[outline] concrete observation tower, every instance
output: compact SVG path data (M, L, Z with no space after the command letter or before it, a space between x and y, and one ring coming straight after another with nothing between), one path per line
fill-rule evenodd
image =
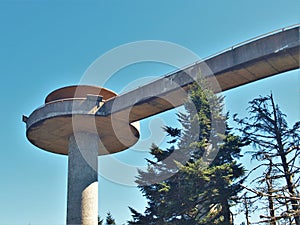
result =
M139 133L138 124L132 124L124 122L115 118L113 124L110 117L106 117L96 114L106 101L116 96L114 92L104 88L83 85L81 86L72 86L59 89L49 94L45 100L45 105L37 109L31 114L29 118L23 117L27 127L27 138L31 143L44 150L59 154L68 155L68 186L67 209L67 225L92 225L97 224L98 208L98 160L96 156L114 153L127 149L138 141Z
M26 134L29 141L41 149L55 153L69 155L68 170L67 225L97 225L98 203L97 156L114 153L127 149L136 143L139 138L139 126L138 121L181 105L185 102L189 85L195 82L200 72L203 78L209 82L214 92L220 92L288 71L299 69L300 53L300 24L295 26L279 30L232 47L220 53L186 67L143 86L126 93L118 95L111 91L104 88L83 85L66 87L56 90L48 95L43 106L35 110L29 117L23 116L23 120L26 124Z

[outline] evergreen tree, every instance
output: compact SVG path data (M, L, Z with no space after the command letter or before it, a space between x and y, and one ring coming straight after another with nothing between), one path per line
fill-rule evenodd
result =
M196 83L190 87L189 101L185 105L186 114L179 114L178 117L182 125L182 129L167 127L165 129L167 133L172 139L169 143L173 144L170 148L163 150L153 144L151 150L154 160L148 160L149 164L147 171L139 171L137 182L141 191L148 201L148 206L143 214L138 212L131 208L133 219L129 224L151 224L159 225L170 224L174 225L178 224L182 225L187 224L191 225L196 224L233 224L233 218L230 209L241 189L238 183L244 172L242 166L236 163L235 159L240 157L240 149L244 144L240 138L231 134L226 122L227 117L222 114L223 109L222 104L223 98L215 95L208 88L202 89Z
M98 225L103 225L103 219L102 221L99 215L98 217Z
M106 225L115 225L116 224L115 220L112 216L110 212L108 214L107 212L106 221Z
M110 212L108 212L106 216L105 225L116 224L116 223ZM103 219L100 218L100 216L98 216L98 225L104 225L104 223Z
M263 219L267 218L269 223L274 224L281 219L285 219L289 221L293 218L295 224L300 225L300 206L299 189L300 169L299 165L300 143L300 122L295 123L293 127L289 128L285 119L286 115L282 113L278 106L274 102L273 95L257 98L250 102L249 112L252 117L239 120L235 115L235 119L241 126L240 130L245 138L253 143L255 148L252 153L252 157L262 162L258 167L264 167L266 172L264 182L267 186L266 191L249 190L259 196L263 196L268 199L270 216L262 216ZM275 200L281 207L274 208ZM276 188L272 185L276 181ZM275 215L276 210L280 212Z

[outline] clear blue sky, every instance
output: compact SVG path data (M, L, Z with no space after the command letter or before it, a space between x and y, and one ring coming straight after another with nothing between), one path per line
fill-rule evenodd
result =
M154 0L150 1L130 0L126 1L28 0L0 0L0 70L2 82L0 90L2 98L1 105L1 120L0 195L0 225L58 225L65 224L66 210L67 158L40 150L29 143L25 136L25 124L21 122L22 114L28 115L36 108L42 105L46 95L55 89L72 84L78 84L88 66L96 59L108 51L123 44L144 40L157 40L173 42L189 49L201 57L205 57L246 40L271 31L300 22L300 0L262 0L242 1L238 0L184 1L172 0L160 1ZM268 94L272 91L277 102L288 116L289 122L299 121L300 103L300 78L299 71L293 71L226 92L226 108L232 113L244 115L247 102L255 97ZM99 193L99 214L103 217L109 210L120 224L130 219L127 205L142 211L146 204L139 191L134 187L119 184L100 178ZM171 71L169 67L153 66L146 63L125 70L108 84L109 88L119 92L129 83L152 74L159 76ZM142 122L142 131L144 140L151 139L150 133L152 128L159 133L159 121L174 117L174 111L169 114L159 115ZM114 158L133 165L144 163L145 152L129 150ZM115 168L109 168L104 158L99 160L103 170L119 173Z

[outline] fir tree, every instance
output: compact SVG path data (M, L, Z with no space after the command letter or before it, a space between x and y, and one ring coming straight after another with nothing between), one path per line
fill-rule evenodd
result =
M103 225L103 219L102 221L99 215L98 217L98 225Z
M116 224L115 220L112 216L110 212L108 212L106 218L106 225L115 225Z
M231 134L226 122L227 116L222 114L223 109L222 104L223 98L215 95L208 89L203 89L198 85L194 84L190 88L189 100L185 105L186 114L179 114L178 117L182 125L182 129L168 127L164 128L171 139L169 143L173 144L170 148L163 150L153 144L151 150L154 160L148 160L149 164L147 171L139 171L137 182L141 191L148 201L148 206L143 214L138 212L131 208L133 219L129 224L152 224L159 225L170 224L174 225L178 224L182 225L187 224L191 225L196 224L233 224L233 218L230 209L241 188L237 181L240 182L244 172L242 166L236 163L235 159L240 157L240 149L244 144L240 138Z

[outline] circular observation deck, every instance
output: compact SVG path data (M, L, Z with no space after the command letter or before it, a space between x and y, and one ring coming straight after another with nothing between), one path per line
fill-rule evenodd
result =
M36 146L40 148L54 153L68 155L69 141L70 136L86 132L97 134L99 138L99 146L98 155L104 155L119 152L128 148L135 144L139 138L139 123L130 123L127 121L121 120L110 115L106 117L104 108L106 101L117 96L117 94L107 89L94 86L81 85L77 86L72 86L61 88L52 92L46 97L44 105L34 111L28 118L26 122L26 134L29 141ZM101 108L101 114L99 112Z

